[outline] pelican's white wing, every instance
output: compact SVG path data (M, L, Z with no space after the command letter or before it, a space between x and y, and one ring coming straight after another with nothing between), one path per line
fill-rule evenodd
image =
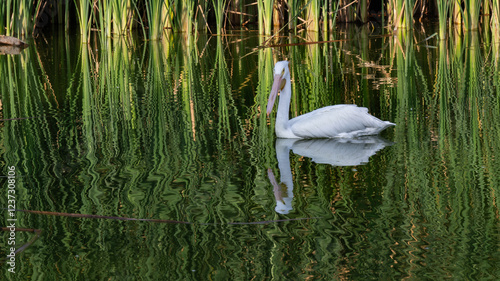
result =
M289 120L289 124L290 128L295 135L302 138L330 138L341 137L350 138L365 135L374 135L378 133L389 126L395 125L393 123L381 120L369 114L367 108L350 105L340 104L342 105L327 106Z

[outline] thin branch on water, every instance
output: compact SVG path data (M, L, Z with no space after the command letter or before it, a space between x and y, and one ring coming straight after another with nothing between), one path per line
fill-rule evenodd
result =
M189 222L179 221L173 220L151 219L128 218L128 217L105 216L101 215L78 214L74 213L54 212L47 211L25 210L16 210L15 211L30 213L36 214L56 216L71 217L81 218L100 219L120 220L125 221L142 221L153 222L164 223L187 224L192 224Z
M337 40L319 41L310 42L294 43L285 44L271 45L265 46L260 48L282 47L291 46L310 45L327 43L340 42L349 41L353 41L350 39L337 39Z
M81 218L100 219L119 220L126 221L140 221L160 223L185 224L194 224L196 223L189 222L172 220L154 219L149 219L131 218L125 217L107 216L97 215L81 214L58 212L43 211L29 210L20 210L16 209L15 211L37 214L44 215L58 216L69 217ZM285 219L273 220L254 222L230 222L225 224L232 225L243 225L266 224L275 223L280 222L293 221L314 219L318 219L321 217L313 217L309 218L303 218ZM199 225L219 225L223 223L202 223Z
M438 33L436 33L432 34L432 35L417 43L418 44L420 44L431 39L432 38L438 35Z

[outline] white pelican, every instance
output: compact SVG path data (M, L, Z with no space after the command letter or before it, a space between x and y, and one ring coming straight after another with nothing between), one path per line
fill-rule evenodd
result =
M367 108L361 107L354 105L342 104L324 107L299 116L289 120L289 112L291 96L291 82L288 61L280 61L275 64L274 73L274 80L267 107L267 116L271 113L278 91L280 92L280 97L275 126L276 135L280 138L352 138L365 135L375 135L390 126L394 126L395 124L387 121L383 121L369 114Z

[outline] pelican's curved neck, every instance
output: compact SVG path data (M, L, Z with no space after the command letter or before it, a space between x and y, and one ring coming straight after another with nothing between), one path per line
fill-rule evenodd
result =
M288 125L289 119L289 114L291 98L291 84L290 77L291 76L287 75L283 78L287 80L284 87L280 92L279 101L276 119L275 128L277 136L283 138L294 138L296 137L291 131L289 124Z

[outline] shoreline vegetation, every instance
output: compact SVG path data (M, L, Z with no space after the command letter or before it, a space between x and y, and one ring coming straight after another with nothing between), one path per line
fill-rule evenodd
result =
M487 28L491 29L493 36L500 36L500 0L482 1L476 0L333 0L181 0L7 0L0 7L0 35L23 37L35 36L46 27L53 25L62 25L66 31L77 27L82 37L82 43L88 43L91 31L97 31L100 37L105 38L130 35L133 29L141 30L144 40L161 40L165 30L184 33L189 36L202 32L220 35L231 29L257 29L261 35L270 35L286 30L292 33L304 30L327 33L339 23L371 24L375 21L391 31L412 29L414 23L430 20L439 20L439 38L445 40L448 32L460 33Z

